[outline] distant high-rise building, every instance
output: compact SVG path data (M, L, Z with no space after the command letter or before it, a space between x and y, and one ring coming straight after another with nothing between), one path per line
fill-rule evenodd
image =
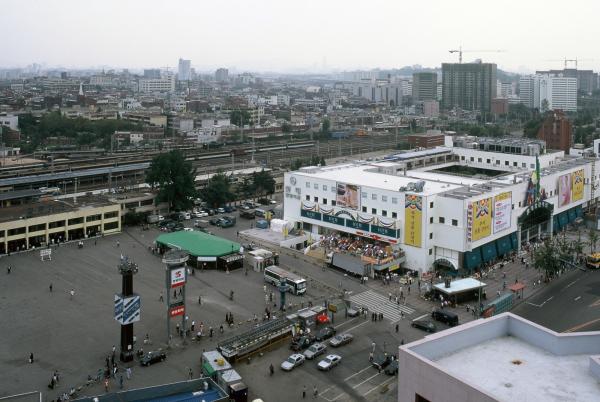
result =
M215 80L218 82L224 82L228 81L229 77L228 76L228 69L224 68L220 68L216 70L215 75Z
M577 89L581 91L586 93L590 93L597 89L598 89L598 74L590 70L579 70L570 68L568 69L566 68L562 70L558 70L536 71L536 75L540 75L561 76L569 78L577 78Z
M448 110L458 107L464 110L479 110L487 112L491 111L491 100L496 98L497 86L497 68L496 64L490 63L442 63L442 108Z
M161 78L161 74L160 69L144 69L144 75L143 73L144 78L149 79L159 79Z
M577 111L577 78L563 76L562 74L556 75L533 75L521 77L519 81L519 94L521 102L527 107L537 109L543 112L550 110Z
M179 58L178 69L178 80L181 81L189 81L191 78L191 60L187 60Z
M413 101L416 102L430 100L437 100L437 73L433 72L419 72L413 74L412 93Z

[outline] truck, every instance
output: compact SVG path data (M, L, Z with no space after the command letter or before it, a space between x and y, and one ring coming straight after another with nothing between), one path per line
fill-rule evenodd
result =
M150 224L159 223L159 222L164 220L164 217L160 215L154 214L147 216L147 223Z

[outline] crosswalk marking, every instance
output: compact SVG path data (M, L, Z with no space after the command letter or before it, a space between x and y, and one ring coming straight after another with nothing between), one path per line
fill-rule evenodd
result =
M393 322L397 321L401 319L401 311L406 315L412 314L416 311L412 308L402 304L398 305L397 303L391 302L384 296L372 290L368 290L361 293L351 295L349 299L352 303L367 308L371 312L383 313L384 318L391 320Z

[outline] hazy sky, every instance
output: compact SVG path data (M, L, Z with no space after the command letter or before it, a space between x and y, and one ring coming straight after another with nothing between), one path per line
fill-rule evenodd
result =
M600 69L599 45L600 29L597 19L600 14L600 0L495 0L243 0L206 1L202 0L99 0L0 0L0 36L2 43L0 66L24 66L33 62L70 67L85 67L107 65L133 68L175 66L179 57L190 59L197 70L211 70L220 66L246 70L280 71L297 70L392 68L416 64L433 67L459 58L447 52L462 45L465 50L504 49L504 53L464 53L464 62L478 58L496 63L502 68L513 71L561 67L563 62L547 60L569 58L596 59L579 63L579 68Z

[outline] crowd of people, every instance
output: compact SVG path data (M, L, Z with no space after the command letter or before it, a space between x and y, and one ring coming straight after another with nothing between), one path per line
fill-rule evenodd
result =
M396 258L400 257L401 250L392 250L389 244L371 240L358 236L350 236L339 233L333 233L323 237L321 243L326 249L338 252L345 252L360 256L362 256L379 259L384 259L390 257Z

